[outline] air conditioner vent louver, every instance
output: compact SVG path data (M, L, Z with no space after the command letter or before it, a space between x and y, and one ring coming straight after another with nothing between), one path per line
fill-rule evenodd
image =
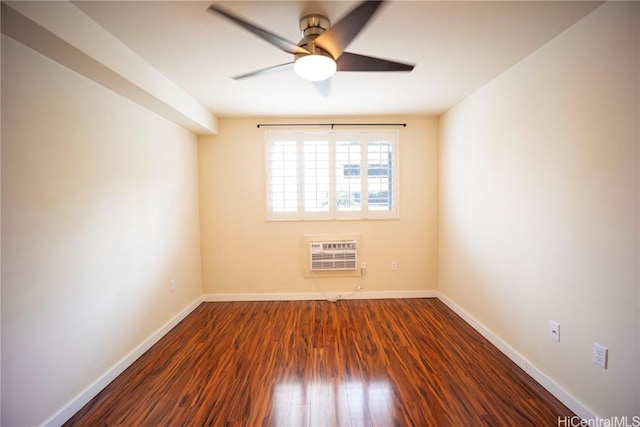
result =
M353 270L357 269L357 242L352 240L347 241L336 241L314 242L310 242L310 267L311 271Z

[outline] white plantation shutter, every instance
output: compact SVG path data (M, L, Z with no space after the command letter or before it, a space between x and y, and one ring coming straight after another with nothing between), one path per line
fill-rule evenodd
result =
M322 141L303 141L304 150L303 171L304 188L303 203L305 212L328 212L330 207L329 147L329 142L326 140Z
M297 207L298 164L297 155L297 143L294 141L282 141L278 140L273 142L270 147L269 151L270 191L270 207L273 212L297 212Z
M329 131L325 132L266 132L267 204L267 220L344 219L398 219L398 135L396 131L371 132L350 132Z
M336 188L336 209L339 211L360 211L362 208L362 170L361 141L353 139L344 141L339 139L335 144L336 160L335 176Z
M393 147L391 141L368 141L367 172L368 206L370 210L393 210Z

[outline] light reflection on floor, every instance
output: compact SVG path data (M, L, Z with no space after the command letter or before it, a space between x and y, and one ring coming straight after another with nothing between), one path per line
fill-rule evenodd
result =
M392 411L389 404L392 393L392 387L389 381L373 381L366 383L339 378L327 381L300 382L281 382L275 386L272 406L273 421L275 426L330 426L339 425L343 426L356 425L387 425L392 423Z

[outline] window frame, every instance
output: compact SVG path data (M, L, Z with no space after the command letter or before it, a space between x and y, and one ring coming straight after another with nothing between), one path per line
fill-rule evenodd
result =
M342 220L395 220L400 218L400 177L399 131L386 129L373 131L365 130L354 131L326 130L300 131L296 130L265 131L265 208L267 221ZM275 142L295 142L296 146L296 160L297 210L289 212L274 212L272 204L272 192L271 149ZM306 211L304 205L305 182L304 155L304 141L327 141L328 149L329 202L327 211ZM338 179L337 174L338 167L336 160L336 142L350 141L358 142L360 146L360 160L359 165L360 171L367 170L365 177L360 172L360 209L354 210L340 210L336 204ZM392 156L390 167L390 173L391 209L372 209L369 203L369 181L381 175L369 175L369 144L378 141L390 141ZM377 163L377 171L381 163Z

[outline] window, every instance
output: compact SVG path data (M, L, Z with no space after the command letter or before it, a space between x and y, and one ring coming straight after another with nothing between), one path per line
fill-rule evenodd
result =
M374 132L266 132L267 204L267 219L274 220L333 219L390 219L398 217L398 164L397 131Z

